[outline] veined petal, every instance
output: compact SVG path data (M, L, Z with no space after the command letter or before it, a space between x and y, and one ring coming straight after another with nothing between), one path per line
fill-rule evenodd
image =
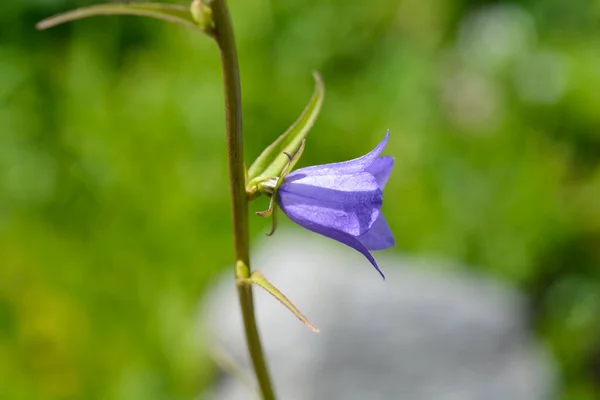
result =
M391 173L394 163L394 158L390 156L384 156L376 158L366 169L365 172L371 173L376 179L379 186L381 190L383 190Z
M369 250L380 250L392 247L395 245L395 239L382 213L380 213L377 219L368 232L356 238Z
M387 144L390 133L388 130L384 138L372 151L361 157L351 160L343 162L320 165L303 168L289 174L288 176L292 177L299 174L303 174L316 176L321 175L344 174L353 174L363 172L381 153Z
M366 247L358 240L354 237L343 232L332 229L319 225L315 225L308 223L298 223L303 227L311 231L333 239L355 249L365 256L385 281L385 276L379 268L374 258Z
M308 225L321 226L328 229L334 229L353 236L359 236L367 232L377 219L382 202L382 193L373 175L364 172L353 175L329 175L315 176L297 175L291 179L286 177L277 194L279 206L290 219L303 226Z

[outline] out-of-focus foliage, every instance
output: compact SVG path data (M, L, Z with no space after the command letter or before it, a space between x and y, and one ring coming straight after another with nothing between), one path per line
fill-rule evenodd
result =
M307 0L230 1L238 40L244 95L247 164L295 119L312 91L311 71L320 70L328 88L323 110L309 138L302 165L338 161L362 155L392 129L387 153L396 156L396 168L386 190L385 214L397 236L398 250L450 256L514 282L531 293L533 323L560 359L565 383L564 399L597 399L600 388L600 3L593 0L524 0L517 3L455 0ZM91 3L86 0L9 0L0 2L0 399L187 399L202 391L213 375L194 322L197 300L211 277L232 262L220 64L214 43L198 32L155 21L129 17L94 18L38 33L33 23L51 14ZM253 218L252 236L263 235L266 221Z

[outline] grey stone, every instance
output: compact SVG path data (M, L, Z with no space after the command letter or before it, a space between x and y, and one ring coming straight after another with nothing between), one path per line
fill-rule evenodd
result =
M256 313L266 355L279 398L285 400L364 399L443 400L546 400L556 398L558 382L553 359L534 338L528 327L525 298L507 284L440 260L403 257L387 252L374 254L387 278L385 283L360 253L320 236L295 232L280 232L260 243L253 259L253 268L258 269L294 303L322 331L318 335L303 325L284 307L260 288L255 287ZM251 375L243 335L242 324L232 275L230 271L214 285L204 304L201 320L217 348L224 350ZM218 399L257 399L256 394L229 375L224 375L209 398Z

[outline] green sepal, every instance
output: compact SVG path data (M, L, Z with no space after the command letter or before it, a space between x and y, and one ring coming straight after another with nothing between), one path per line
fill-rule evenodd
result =
M205 28L210 25L205 23L204 26L200 26L193 16L189 8L178 5L155 3L109 3L89 6L80 8L56 15L43 20L36 24L36 28L41 30L50 28L60 24L80 19L97 16L112 15L130 15L150 17L176 23L191 28L201 30L210 35L212 33Z
M263 217L267 217L272 216L272 227L269 233L267 233L267 236L272 236L275 232L277 228L278 224L277 212L278 208L277 204L275 202L275 195L273 195L270 200L269 207L267 210L256 212L257 215Z
M250 192L254 190L257 183L271 177L279 177L289 163L289 157L284 153L291 154L296 154L311 127L312 127L320 111L324 96L324 85L321 77L316 71L313 75L315 80L315 88L312 97L300 116L288 130L280 136L270 145L264 150L251 166L248 171L248 175L247 190Z
M238 284L255 284L261 287L274 297L290 311L302 322L314 332L318 333L321 331L317 327L310 323L309 321L290 300L264 277L260 271L254 270L249 278L238 278Z
M300 147L294 156L292 156L286 152L285 154L288 158L288 163L282 172L280 177L276 179L274 186L273 184L273 180L261 181L257 183L258 193L264 192L271 196L269 203L269 208L266 210L258 212L256 214L263 217L267 217L272 215L272 229L266 236L271 236L275 233L277 226L277 206L276 199L279 187L280 187L285 177L293 168L303 153L305 146L305 139L303 139L301 143Z

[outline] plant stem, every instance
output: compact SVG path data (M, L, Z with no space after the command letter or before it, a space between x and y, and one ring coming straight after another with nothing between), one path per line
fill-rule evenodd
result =
M248 204L245 184L245 177L243 148L241 90L237 52L233 30L229 12L225 0L209 0L208 4L212 10L215 29L214 36L219 47L222 63L225 96L226 114L226 131L229 166L229 175L232 204L232 211L235 265L235 280L250 278L249 249ZM250 356L262 395L264 400L274 400L275 398L263 353L254 313L252 286L245 284L237 284L239 298L245 330L245 334Z

